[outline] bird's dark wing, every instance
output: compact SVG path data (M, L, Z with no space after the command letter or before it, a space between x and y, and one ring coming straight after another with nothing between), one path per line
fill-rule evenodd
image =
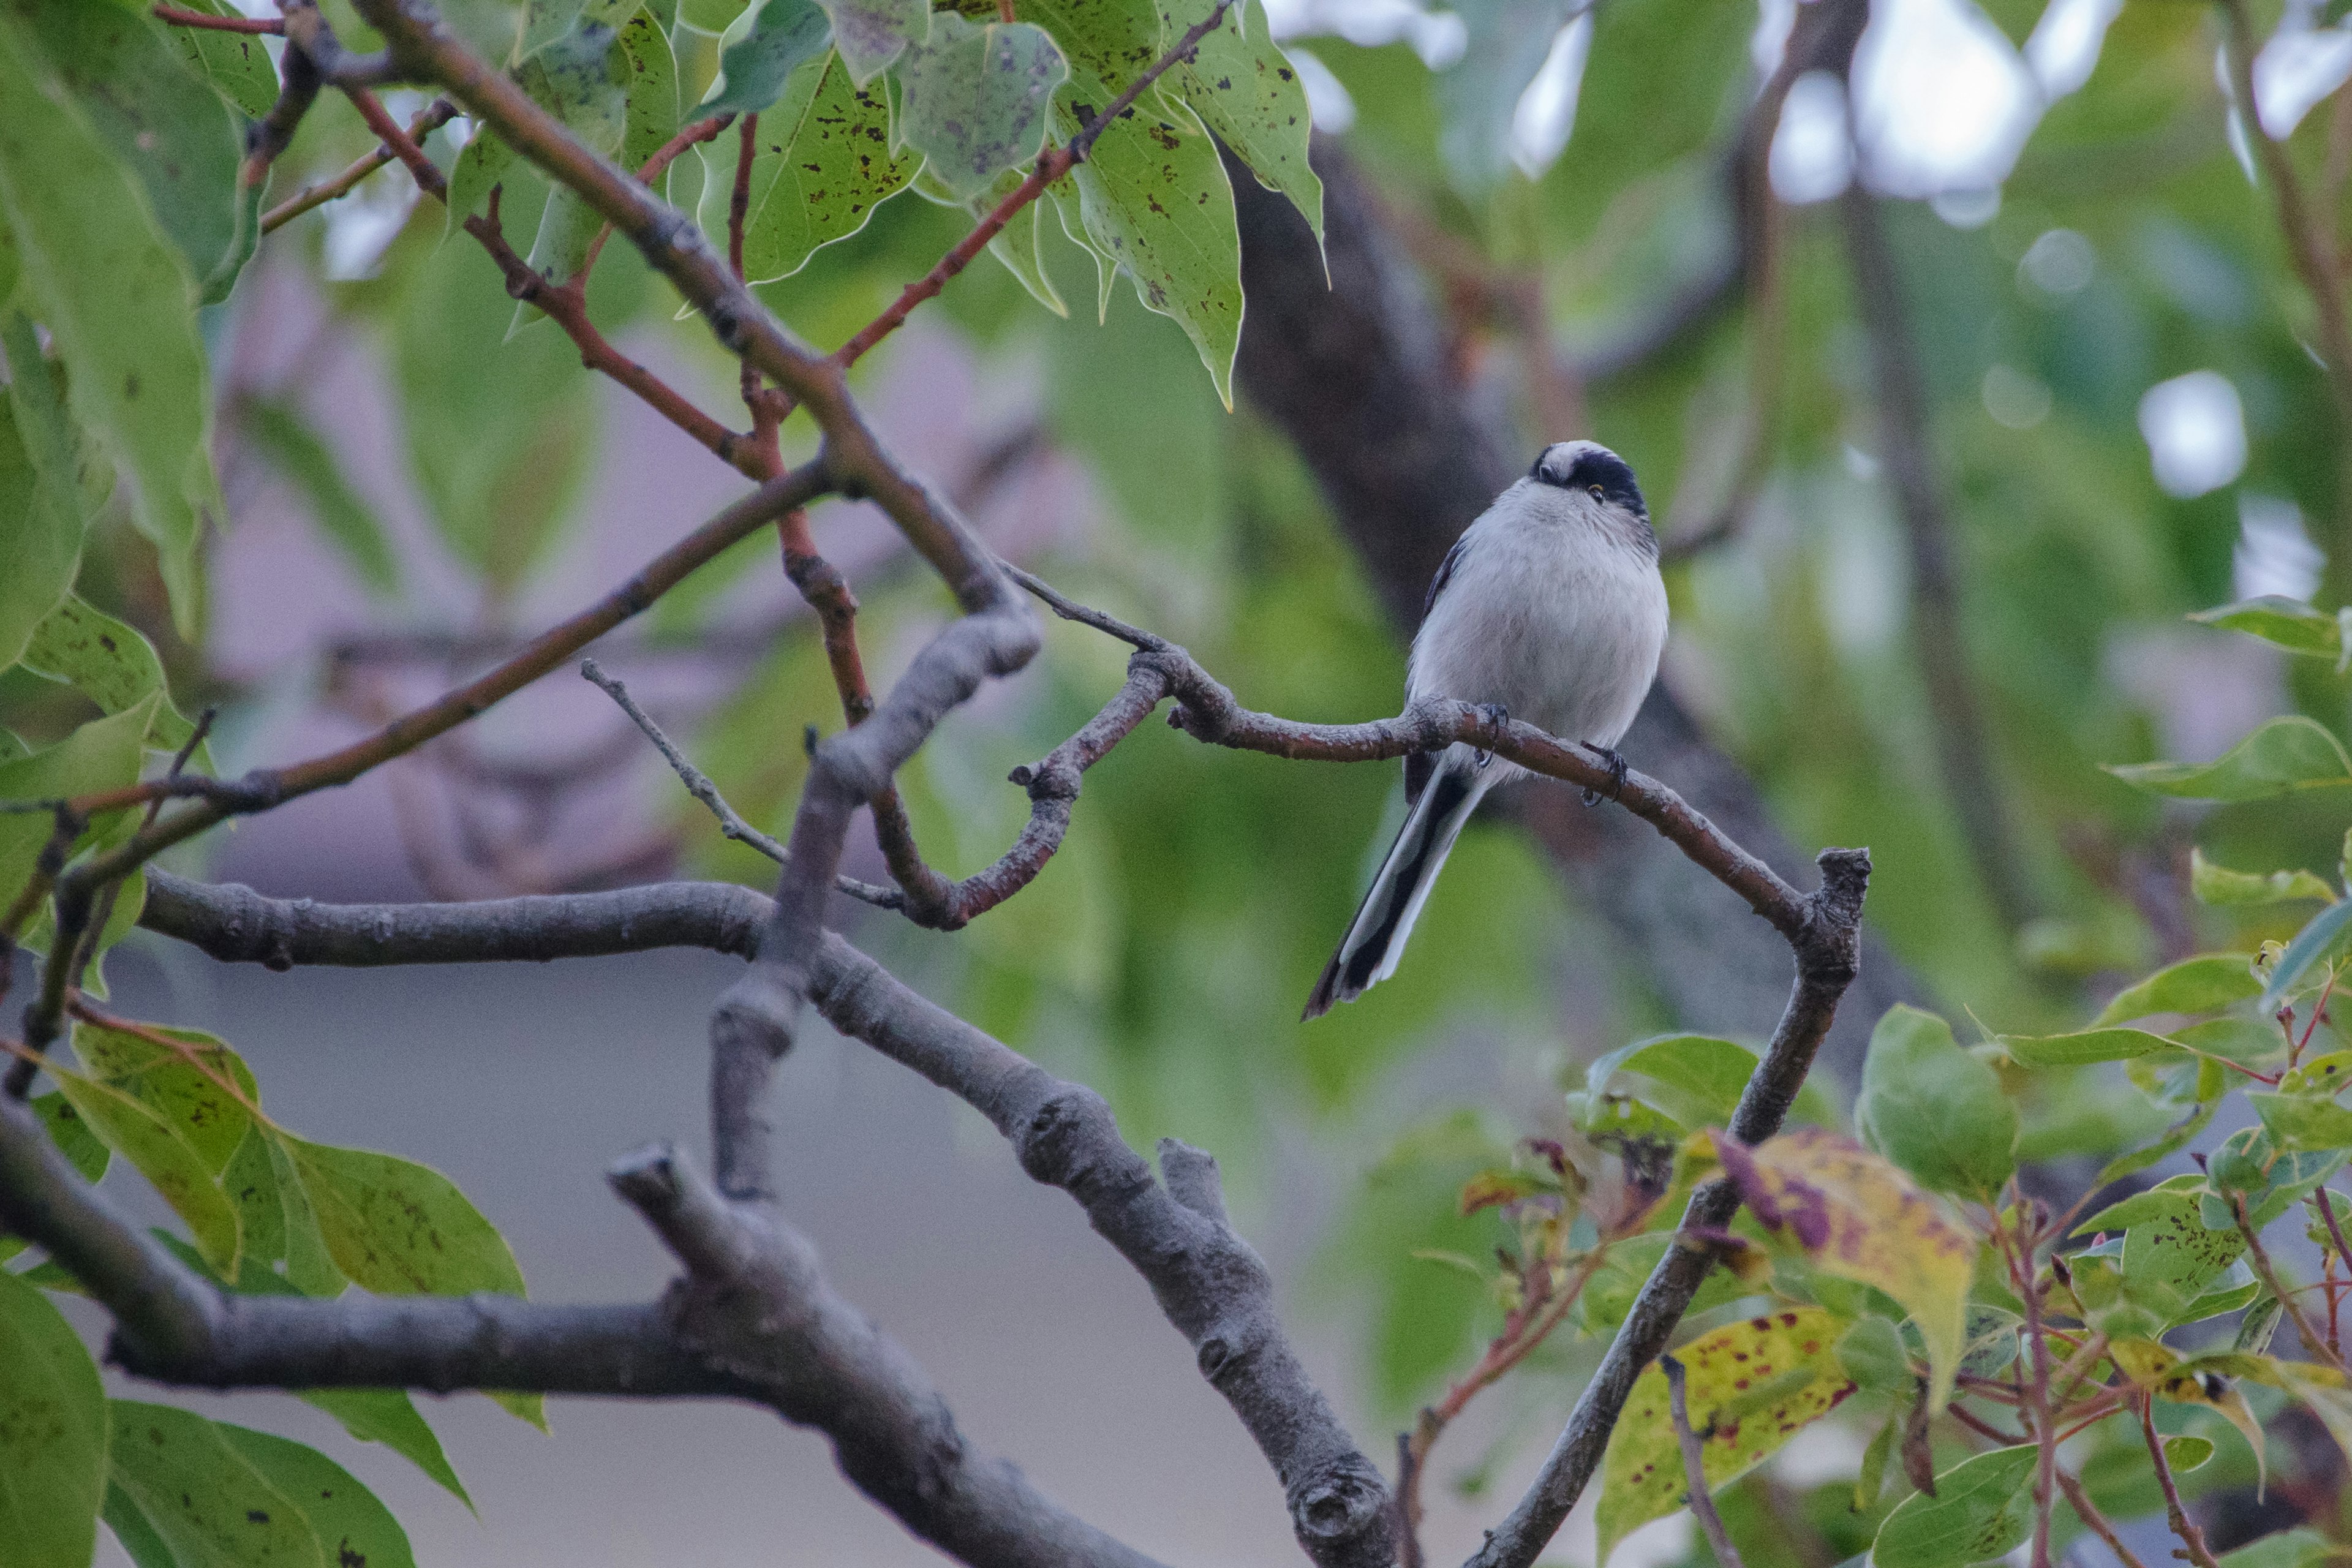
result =
M1408 805L1416 805L1434 769L1437 753L1412 753L1404 759ZM1466 536L1457 540L1449 550L1432 581L1424 600L1423 617L1425 621L1451 578L1466 543Z
M1447 584L1464 552L1467 535L1456 541L1449 550L1431 583L1424 600L1423 617L1425 621Z

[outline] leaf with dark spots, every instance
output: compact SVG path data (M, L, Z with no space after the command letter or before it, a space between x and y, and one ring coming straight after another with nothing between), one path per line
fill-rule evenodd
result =
M1710 1488L1725 1485L1779 1450L1795 1433L1843 1401L1857 1387L1836 1358L1834 1347L1843 1327L1832 1313L1809 1306L1734 1323L1700 1336L1674 1352L1685 1367L1689 1418L1701 1436L1703 1469ZM1653 1364L1636 1379L1604 1455L1601 1496L1598 1506L1599 1561L1605 1563L1613 1546L1634 1529L1683 1505L1688 1487L1662 1369Z

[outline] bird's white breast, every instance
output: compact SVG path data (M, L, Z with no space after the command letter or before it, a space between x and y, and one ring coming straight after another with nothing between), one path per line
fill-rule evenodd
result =
M1408 681L1410 698L1442 696L1505 706L1511 715L1568 740L1611 747L1628 729L1654 677L1668 627L1666 597L1653 551L1641 548L1624 533L1624 520L1606 518L1581 496L1522 480L1508 490L1465 534L1461 553L1414 641Z

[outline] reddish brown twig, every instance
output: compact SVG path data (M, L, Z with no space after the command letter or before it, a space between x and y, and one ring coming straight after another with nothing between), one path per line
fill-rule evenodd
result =
M538 636L509 659L359 741L283 769L260 771L205 795L68 874L65 879L90 889L125 875L157 853L231 816L260 811L320 789L345 784L453 729L566 662L596 639L646 609L697 568L784 513L827 492L834 481L822 457L736 500L593 605ZM140 786L140 800L174 792L154 786Z
M1540 1261L1530 1273L1531 1289L1506 1318L1503 1331L1492 1341L1477 1363L1448 1389L1436 1405L1423 1407L1412 1431L1401 1438L1401 1452L1410 1457L1410 1468L1401 1468L1397 1495L1407 1535L1416 1537L1423 1514L1420 1483L1429 1455L1440 1436L1479 1393L1495 1384L1542 1344L1580 1298L1582 1290L1606 1258L1606 1247L1597 1247L1581 1261L1575 1273L1556 1290L1550 1284L1550 1265Z
M160 3L151 6L152 14L165 23L192 28L249 35L283 36L287 30L283 19L272 17L250 18L240 16L221 16Z
M2161 1437L2153 1421L2153 1395L2143 1393L2137 1403L2141 1427L2165 1500L2168 1524L2186 1548L2184 1554L2195 1568L2220 1568L2200 1528L2191 1519L2181 1500Z
M647 186L690 147L714 140L736 117L730 112L688 124L659 149L637 171L636 179ZM601 225L583 256L579 276L584 279L593 270L614 230L610 221Z
M904 323L916 307L940 293L948 282L963 270L1021 210L1088 155L1094 143L1111 123L1128 113L1145 90L1170 68L1193 53L1201 40L1220 25L1234 0L1219 0L1219 4L1063 146L1043 150L1027 177L921 279L907 286L892 304L830 356L835 364L845 369Z
M414 177L422 191L446 203L447 180L417 142L383 107L373 92L363 87L346 88L346 95L383 147L388 148Z
M2123 1541L2113 1524L2093 1502L2077 1479L2061 1468L2055 1472L2056 1483L2084 1524L2104 1542L2124 1568L2146 1568L2146 1564Z
M397 154L389 144L382 144L352 163L331 179L307 188L265 213L260 225L262 234L270 233L304 213L346 195L370 174L396 160ZM411 121L406 130L411 142L421 143L424 138L457 115L456 106L445 99L437 99Z
M464 219L463 227L479 242L501 269L509 296L543 312L575 343L584 366L607 375L627 388L698 443L750 478L764 480L774 476L762 453L702 411L648 369L615 348L588 318L584 289L572 284L555 285L530 266L504 237L499 221L500 189L493 188L485 212Z

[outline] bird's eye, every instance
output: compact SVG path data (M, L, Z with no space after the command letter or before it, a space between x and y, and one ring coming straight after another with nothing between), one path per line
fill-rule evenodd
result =
M1590 493L1596 499L1605 499L1603 487L1599 484L1592 484L1588 487Z

